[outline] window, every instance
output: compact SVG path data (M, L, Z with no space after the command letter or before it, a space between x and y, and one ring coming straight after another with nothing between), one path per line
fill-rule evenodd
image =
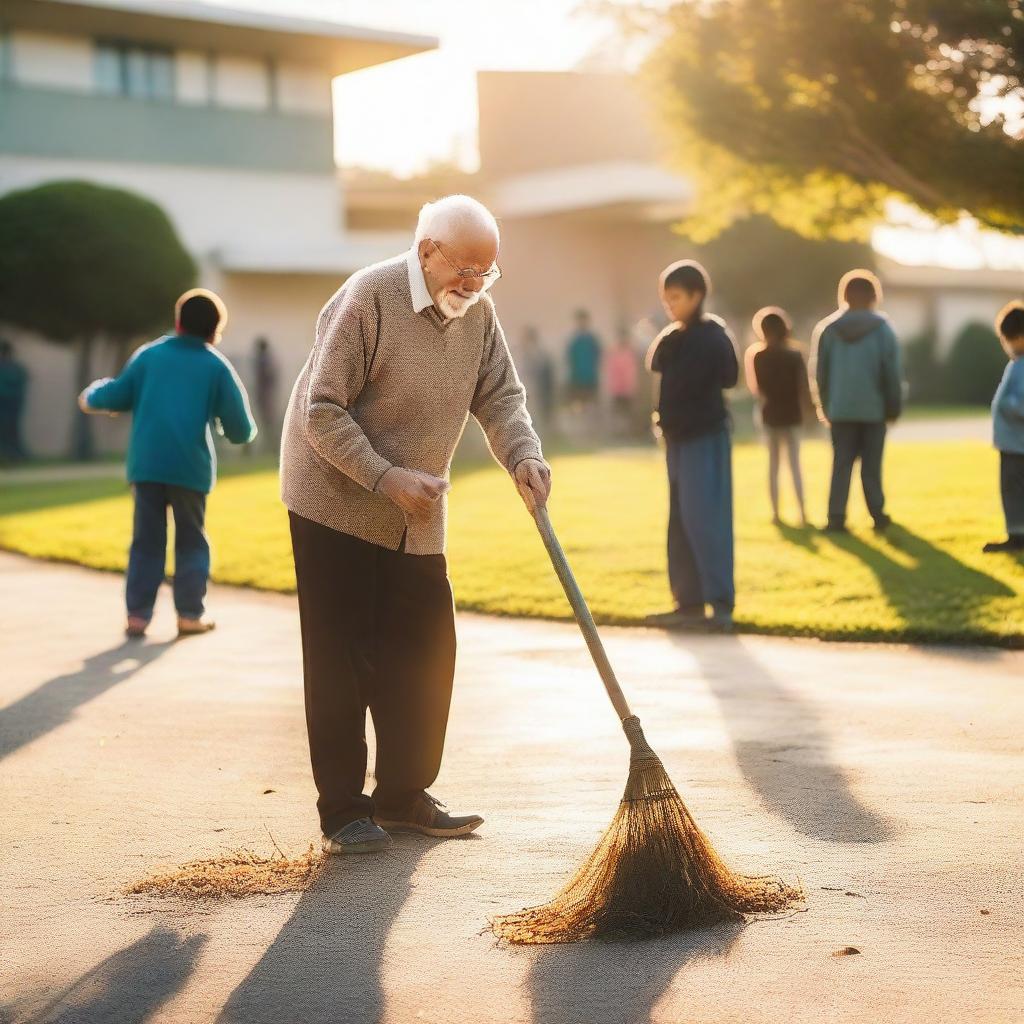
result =
M105 95L128 96L132 98L169 101L173 99L175 81L173 52L169 49L135 44L101 40L95 44L95 77L98 91Z

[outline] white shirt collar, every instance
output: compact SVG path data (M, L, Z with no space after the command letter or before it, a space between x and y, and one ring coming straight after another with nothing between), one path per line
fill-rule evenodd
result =
M433 304L419 260L417 250L415 246L407 253L407 262L408 276L413 309L418 314Z

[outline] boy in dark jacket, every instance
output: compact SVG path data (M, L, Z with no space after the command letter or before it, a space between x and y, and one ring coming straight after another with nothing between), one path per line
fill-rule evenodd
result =
M210 564L210 550L204 527L206 498L214 484L216 460L211 429L212 422L231 441L240 445L252 441L257 431L244 388L229 361L215 349L228 316L221 300L212 292L196 288L182 295L176 305L176 332L143 346L134 353L117 378L95 381L83 391L78 401L83 412L133 412L126 472L135 498L133 533L126 577L127 635L140 638L147 629L165 570L167 535L167 506L171 506L175 524L175 561L174 594L179 636L207 632L215 624L203 615Z
M656 624L685 627L705 626L726 631L732 628L735 601L731 453L731 423L722 391L737 385L738 361L735 343L721 320L704 312L711 282L702 265L687 259L670 265L660 276L661 301L671 322L654 341L648 353L648 368L661 376L656 421L665 442L670 495L668 538L669 581L677 607L671 614L653 617ZM712 607L711 619L706 619L706 604Z
M892 521L886 512L882 480L882 461L887 425L900 415L902 398L899 346L888 318L875 309L881 298L881 283L872 272L860 269L847 272L840 281L838 291L839 309L816 326L812 343L820 418L832 428L833 462L826 530L844 533L849 490L854 463L859 459L865 500L877 531L884 531Z

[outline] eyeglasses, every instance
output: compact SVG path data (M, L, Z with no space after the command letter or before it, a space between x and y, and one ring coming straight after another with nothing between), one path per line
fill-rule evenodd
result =
M480 272L472 268L461 269L455 266L445 254L438 244L431 239L431 243L449 266L462 280L469 280L478 278L483 281L485 288L490 288L503 274L495 262L486 272Z

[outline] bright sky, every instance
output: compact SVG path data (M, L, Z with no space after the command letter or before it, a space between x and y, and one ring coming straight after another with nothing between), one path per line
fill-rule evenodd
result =
M441 41L438 50L344 76L335 81L336 138L339 164L382 168L407 177L436 162L453 162L467 171L477 168L475 71L480 70L559 70L573 67L608 35L608 23L581 11L580 0L305 0L219 0L233 6L307 16L437 37ZM393 127L381 131L381 122Z

